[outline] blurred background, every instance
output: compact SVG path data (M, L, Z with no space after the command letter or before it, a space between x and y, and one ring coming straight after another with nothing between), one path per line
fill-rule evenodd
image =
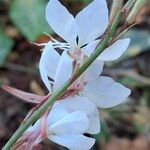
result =
M108 75L127 86L132 90L132 94L126 103L110 109L101 110L101 122L102 130L100 134L94 136L97 140L93 150L150 150L150 2L142 8L137 17L137 20L142 22L135 26L126 36L131 38L131 43L127 52L117 61L106 64L103 74ZM61 38L54 34L53 30L50 28L45 19L45 7L48 1L49 0L0 0L0 81L25 91L43 95L47 92L40 78L38 68L38 64L40 56L40 47L35 46L31 42L43 43L49 41L49 37L42 33L47 32L59 40ZM0 91L0 149L15 131L26 115L29 110L33 107L31 104L27 104L1 90ZM62 2L74 15L90 2L92 0L62 0ZM42 145L42 150L63 150L64 148L52 143L45 141ZM108 0L108 5L110 9L112 0Z

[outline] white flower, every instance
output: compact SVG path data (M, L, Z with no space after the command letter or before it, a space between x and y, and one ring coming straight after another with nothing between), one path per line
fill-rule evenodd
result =
M60 100L56 102L54 102L58 105L60 105L67 109L69 112L73 112L79 110L77 111L81 111L85 113L86 113L89 120L89 126L87 130L86 129L86 133L93 134L98 134L100 131L100 119L99 112L95 104L87 99L86 97L82 97L77 95L73 96L70 96L64 99Z
M42 80L50 92L54 90L56 90L60 87L70 78L71 78L73 71L73 62L74 60L70 57L68 56L67 51L64 51L61 56L58 53L52 46L50 42L45 46L45 47L42 53L42 55L40 59L39 68ZM96 77L102 72L103 66L104 63L102 61L98 60L97 60L87 69L86 74L86 80L91 80ZM51 78L51 80L48 79Z
M72 86L69 87L66 96L65 94L65 99L63 100L58 101L57 103L62 103L65 107L71 111L76 111L76 110L85 112L90 120L90 124L87 133L94 134L96 134L100 132L100 123L99 114L97 108L97 107L102 108L107 108L115 106L121 103L126 100L126 99L130 94L130 90L122 85L116 82L112 79L108 77L102 76L99 75L101 74L103 67L104 63L103 62L99 60L95 60L94 62L78 80L74 82ZM48 88L51 89L51 85L49 88L48 85L50 84L49 80L47 83L48 77L48 76L54 79L54 80L55 81L51 82L54 91L55 90L61 86L68 80L71 78L73 70L73 60L71 57L70 58L65 50L61 56L53 49L53 47L47 45L42 53L42 56L40 62L40 71L41 73L42 79L46 78L46 80L43 80L46 84ZM54 72L53 70L53 75L50 75L51 71L53 65L57 66L56 67ZM58 61L57 63L56 58L54 62L54 57L51 57L55 55L58 55ZM43 74L42 69L46 71Z
M101 73L104 65L103 61L99 60L95 60L90 67L86 70L84 74L75 81L68 89L65 99L60 101L62 103L68 107L68 104L70 110L74 111L76 110L83 111L83 107L85 104L88 112L84 111L85 112L86 112L89 118L91 118L89 129L87 132L92 134L96 134L100 132L100 127L99 114L97 108L97 107L102 108L107 108L115 106L121 103L126 100L126 99L130 94L130 90L125 87L122 85L116 82L112 79L108 77L100 76ZM45 84L49 90L50 92L56 90L64 84L67 80L71 79L74 69L73 65L74 59L73 59L68 55L67 51L64 51L61 56L58 53L53 47L51 42L49 42L45 47L42 53L39 66L42 79ZM53 80L50 82L48 78L49 77ZM94 109L91 108L90 105L93 106ZM81 95L79 96L75 95L77 94ZM80 66L82 64L82 60L81 62ZM93 105L91 104L89 103L93 103ZM91 123L94 122L93 124Z
M92 42L102 34L103 34L106 29L108 25L108 12L107 5L105 0L95 0L85 8L74 18L72 14L70 14L66 8L57 0L50 0L46 8L46 18L49 24L56 33L62 37L65 41L69 43L71 47L81 47L88 43ZM78 41L77 39L78 36Z
M46 130L47 138L56 143L68 148L68 149L73 150L88 150L94 145L95 141L95 139L88 137L87 137L82 134L86 133L86 131L88 128L89 124L89 120L86 114L87 113L85 113L81 111L77 111L71 112L67 109L62 106L64 105L58 104L54 104L48 116L46 124ZM41 130L41 124L39 119L35 124L26 131L26 133L28 133Z
M73 90L70 90L70 91L85 97L89 100L95 103L98 107L102 108L106 108L115 106L123 102L129 96L131 92L130 90L119 83L116 82L112 79L108 77L102 76L99 75L101 74L103 67L103 62L99 60L95 60L93 63L86 71L83 75L83 79L82 80L82 76L76 81L73 84L70 88ZM66 51L65 50L61 56L60 55L57 62L56 58L54 62L52 62L54 57L51 57L59 53L57 53L52 47L47 48L47 47L43 50L42 56L40 62L40 70L43 81L44 81L49 89L52 87L48 87L49 82L48 77L48 76L54 79L53 86L54 90L62 86L65 82L71 78L73 70L73 59L69 57ZM52 68L54 67L50 68L48 67L53 65L57 66L53 75L54 76L49 76L50 73ZM42 70L44 70L45 68L45 72L43 74ZM43 80L46 78L48 80Z
M47 88L51 90L53 86L53 90L51 91L55 90L68 80L71 77L72 73L73 70L72 65L73 60L69 57L66 51L65 50L61 56L49 45L47 45L42 53L42 56L40 60L40 71L43 81L47 87ZM87 99L76 95L75 96L63 99L64 100L60 100L56 103L62 103L64 106L65 107L70 110L70 112L76 111L76 110L85 112L87 114L90 121L90 123L87 133L94 134L96 134L100 132L100 124L99 113L97 108L95 104ZM102 70L103 64L103 62L99 63L101 61L95 61L95 63L94 64L98 66L94 70L93 65L93 63L90 68L86 71L87 75L87 80L91 80L93 78L97 77ZM54 80L55 81L50 83L50 81L48 80L48 76ZM53 65L56 66L55 70L53 70L54 68L52 67ZM55 55L56 57L51 57ZM53 53L53 55L50 54ZM54 72L53 73L53 74L50 73ZM73 106L72 108L70 107ZM59 64L59 68L58 66ZM43 71L44 69L44 73ZM84 108L83 106L84 104Z
M57 0L50 0L46 8L46 17L49 24L54 30L57 34L61 36L67 43L57 41L53 39L53 40L45 44L45 48L44 48L40 62L40 70L42 79L46 86L51 92L51 87L49 82L48 77L53 78L55 82L54 89L57 89L64 83L69 79L72 73L72 64L73 60L69 59L65 51L67 50L75 52L80 52L84 55L89 56L95 49L100 40L95 40L103 34L107 27L109 22L108 15L108 10L107 5L105 0L95 0L80 12L76 16L75 18L71 15L65 7ZM97 67L94 68L92 67L90 78L91 78L95 71L100 75L103 63L102 61L107 61L114 60L120 57L127 48L131 39L122 39L117 41L102 52L95 63L97 63ZM65 50L62 55L60 60L60 55L53 48L59 48Z
M108 11L107 6L105 0L93 0L93 2L84 9L74 18L58 0L51 0L48 4L46 10L46 17L48 22L55 32L63 38L67 43L61 43L55 40L48 42L45 46L41 57L39 66L42 79L46 86L50 92L57 90L59 88L67 81L71 78L76 68L82 64L86 56L87 57L93 52L100 40L95 40L103 34L107 27L108 23ZM85 133L97 134L100 130L100 126L98 108L107 108L115 106L123 102L130 94L130 90L122 85L116 82L112 79L104 76L100 76L104 65L103 61L115 60L126 50L129 44L130 39L123 39L119 40L104 50L101 54L81 76L69 87L67 91L63 96L64 99L57 102L57 103L62 105L72 113L77 110L86 113L89 120L89 125ZM61 56L58 53L54 48L59 48L64 50ZM53 79L50 82L49 78ZM97 10L101 11L99 14ZM68 54L71 50L73 52ZM74 55L72 58L72 54Z
M97 45L97 44L101 41L96 39L101 36L105 31L107 28L109 22L108 11L106 0L94 0L85 8L74 17L69 12L59 1L60 0L50 0L46 8L46 17L47 21L54 31L64 39L67 43L63 43L56 41L52 44L55 47L53 48L58 47L64 50L68 50L66 49L73 50L82 49L82 52L88 56L94 51ZM126 50L130 42L130 39L126 38L127 39L122 39L117 41L113 44L104 50L98 58L99 59L104 61L113 60L114 60L120 57L122 53Z

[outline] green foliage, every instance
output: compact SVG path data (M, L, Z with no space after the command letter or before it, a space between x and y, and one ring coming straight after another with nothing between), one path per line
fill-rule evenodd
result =
M52 31L52 30L47 23L45 17L45 9L47 2L48 1L42 0L12 0L14 1L10 1L10 9L9 14L11 19L14 24L19 30L28 40L32 40L32 41L36 40L38 36L44 32L50 33L51 35Z
M0 66L2 66L4 62L6 57L10 52L12 48L13 44L13 40L5 35L4 33L0 28Z

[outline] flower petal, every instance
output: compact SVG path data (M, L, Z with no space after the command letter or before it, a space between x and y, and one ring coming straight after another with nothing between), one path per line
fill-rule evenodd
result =
M49 80L48 77L47 73L44 62L42 61L44 60L40 60L39 67L42 80L49 91L50 93L51 91L51 85Z
M87 98L76 95L77 96L72 97L69 97L65 99L58 101L56 102L64 106L67 110L71 112L76 111L80 111L84 112L88 115L90 115L94 113L96 108L95 104L87 99Z
M128 38L124 39L122 39L117 41L109 47L104 50L100 55L98 58L99 59L105 61L112 61L118 59L127 49L129 45L130 41L130 39Z
M63 118L69 114L69 111L62 105L57 105L56 102L55 102L51 110L50 111L50 112L47 119L48 125L54 124L55 123Z
M90 124L88 129L87 129L86 133L93 134L98 134L100 131L100 117L98 109L96 108L95 112L90 116L89 115L89 120Z
M56 135L48 137L51 140L56 143L68 148L68 149L73 150L90 150L91 148L94 144L95 143L95 139L84 136L81 134L75 135L77 134L68 134L66 135Z
M41 123L39 118L34 124L34 125L29 127L25 132L26 133L37 131L41 130L40 129L40 127Z
M104 62L100 60L98 60L96 59L89 67L85 72L85 82L88 82L95 79L99 77L102 72L104 64Z
M59 1L60 0L50 0L48 4L47 3L46 12L46 18L49 24L55 32L59 35L65 40L69 43L71 44L75 43L77 35L75 20L74 18L69 12Z
M54 82L54 89L58 89L59 88L67 81L68 81L68 80L71 76L73 70L72 69L72 64L73 60L71 59L67 53L67 51L64 51L59 60L57 68L56 73L54 80L55 84Z
M92 42L91 42L84 47L82 49L84 54L88 56L90 56L94 51L96 47L101 40L96 40Z
M51 42L48 42L44 49L42 53L41 59L43 59L47 73L50 78L54 79L54 78L58 64L60 58L60 54L52 47Z
M106 0L93 0L93 2L92 2L85 8L75 17L78 27L79 45L82 46L94 40L104 33L108 25L108 10Z
M90 100L96 103L98 107L103 108L107 108L115 106L121 103L126 100L126 99L130 94L131 93L130 89L129 89L125 87L119 83L116 82L112 79L108 77L102 76L97 79L92 81L93 82L88 82L83 90L83 95L89 99Z
M64 106L68 111L72 112L76 111L80 111L85 112L88 116L89 122L89 126L87 131L86 132L86 133L95 134L99 133L100 131L100 123L99 114L98 110L93 102L89 101L86 97L82 97L77 95L73 97L69 97L63 100L58 101L57 103Z
M40 59L39 68L41 76L42 79L44 83L49 90L50 91L51 91L51 87L50 82L48 78L49 77L53 79L54 79L55 73L56 73L56 69L58 65L58 63L60 56L58 52L54 49L50 43L50 41L45 47L42 53L42 55Z
M50 126L48 126L48 129L50 133L57 134L75 134L82 133L87 130L89 125L89 121L86 114L84 112L78 111L74 111L76 112L73 112L66 116L62 119L58 121Z

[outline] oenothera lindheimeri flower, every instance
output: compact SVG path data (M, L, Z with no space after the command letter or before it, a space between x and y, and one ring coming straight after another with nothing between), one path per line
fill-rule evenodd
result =
M89 125L89 120L86 114L87 113L85 113L81 111L77 111L71 112L60 104L54 104L47 118L46 125L46 137L52 141L65 147L71 150L87 150L91 148L94 144L95 143L95 139L88 137L84 136L83 134L87 132ZM42 135L41 122L39 119L34 125L27 130L21 138L16 145L17 149L24 147L24 149L31 149L36 146L42 141ZM24 143L20 145L19 144L19 143Z
M65 107L70 110L73 111L77 110L85 112L88 116L90 121L89 132L87 133L96 134L100 132L99 112L98 114L98 112L97 107L102 108L107 108L115 106L123 102L130 94L130 90L122 85L116 82L112 79L108 77L102 76L100 76L101 73L104 65L103 61L97 60L95 60L91 66L86 70L84 74L80 77L70 86L62 97L63 98L64 97L65 99L62 99L57 102L60 103ZM58 89L60 87L68 80L73 76L74 72L78 66L78 65L82 65L82 61L80 59L78 64L78 60L74 60L73 58L68 55L67 51L64 51L61 56L60 56L50 43L48 44L47 44L42 53L39 66L42 79L45 84L50 91L54 91ZM52 78L51 82L49 81L48 77Z
M101 37L107 28L109 23L108 10L106 0L93 0L88 6L78 13L75 18L72 14L69 13L69 12L60 2L59 0L50 0L46 8L46 17L47 21L53 30L65 40L67 42L60 42L56 40L52 40L51 45L55 48L59 48L63 50L81 51L83 53L88 56L92 54L95 49L97 45L97 44L102 40L97 38ZM98 58L99 59L105 61L115 60L116 59L120 57L122 53L126 50L130 42L130 39L126 38L127 39L121 39L117 41L103 51Z
M57 89L70 78L73 72L73 60L70 59L64 51L62 55L60 60L59 54L53 48L58 48L62 49L66 51L69 50L70 54L75 56L75 59L79 65L83 63L83 59L86 55L88 57L94 50L100 40L95 40L103 34L106 29L108 25L108 11L107 4L105 0L94 0L85 8L74 17L68 11L58 0L50 0L46 8L46 18L49 24L54 30L57 34L61 36L67 43L62 43L55 40L50 41L45 45L40 62L40 70L43 81L49 90L51 92L51 84L49 81L48 77L52 78L56 84L53 84L53 89L55 90ZM88 70L90 70L90 72L85 73L88 79L91 80L100 75L102 69L103 63L102 61L107 61L114 60L121 56L121 55L127 48L131 39L121 39L105 49L98 58ZM84 76L84 82L82 77L78 79L78 82L81 83L87 82ZM104 77L103 80L104 82L104 79L109 80ZM111 82L111 80L108 81ZM78 86L78 84L75 85Z
M77 94L81 96L77 98L83 97L95 103L97 107L103 108L107 108L115 106L123 102L129 96L131 92L130 90L119 83L116 82L112 79L108 77L104 76L100 76L101 73L103 68L103 62L99 60L95 60L91 66L85 71L86 72L70 86L64 96L74 96ZM49 89L53 88L54 91L58 89L60 87L68 80L73 76L74 70L75 69L74 64L74 60L70 57L66 51L65 50L61 56L54 50L52 46L47 45L44 49L40 60L40 66L39 66L42 79L45 84L48 88ZM50 84L50 80L49 82L48 77L52 78L54 82L51 82L52 86ZM53 75L51 75L52 71L50 70L53 70ZM83 65L78 63L77 63L77 65ZM55 59L56 57L57 55L57 59ZM76 59L75 62L77 62Z
M73 66L74 61L67 53L67 51L64 51L61 56L58 53L52 46L50 42L49 44L47 44L42 53L39 66L41 76L43 81L48 89L52 92L56 90L60 87L68 80L71 78L74 71ZM68 102L73 106L72 108L66 105L65 107L71 111L75 111L77 110L85 112L87 114L90 121L90 125L89 128L88 133L95 134L99 133L100 131L100 126L99 113L97 108L95 104L87 99L86 97L82 97L75 95L83 88L84 84L84 81L81 76L77 82L80 82L79 86L76 84L72 85L76 87L71 86L64 94L59 101L60 103L64 101L68 101L67 97L71 96L75 96L70 98L73 98ZM102 70L103 66L103 62L101 61L95 61L87 70L85 74L86 74L86 81L88 81L94 78L98 76ZM48 78L49 76L52 80L50 82ZM81 78L81 83L80 81Z

